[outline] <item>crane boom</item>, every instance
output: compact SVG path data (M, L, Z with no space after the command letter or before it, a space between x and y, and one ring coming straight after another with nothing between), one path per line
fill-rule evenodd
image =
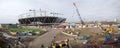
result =
M79 17L81 24L85 25L84 24L84 23L81 17L78 9L75 3L73 3L73 4L76 9L76 11Z

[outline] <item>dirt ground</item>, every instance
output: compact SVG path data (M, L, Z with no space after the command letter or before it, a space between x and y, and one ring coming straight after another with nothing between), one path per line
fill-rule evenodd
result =
M30 48L31 46L37 48L39 48L41 44L46 44L44 45L49 46L52 40L55 39L55 41L58 41L68 39L70 40L70 43L73 48L88 48L90 47L85 47L83 46L87 46L82 44L83 42L83 40L79 40L75 38L77 37L68 36L64 34L60 33L64 30L62 29L63 30L59 29L53 29L51 30L49 31L51 32L48 32L40 36L34 37L33 38L29 38L29 37L23 40L23 42L25 45L29 45ZM87 28L75 29L75 30L80 32L80 36L85 35L89 36L88 37L88 41L96 41L97 45L101 47L102 48L110 48L114 47L115 48L119 48L120 46L119 42L118 44L108 45L103 45L103 43L105 39L105 33L104 35L103 30L98 27L96 28ZM117 35L113 33L112 36L113 39L115 35L116 36ZM4 40L0 39L3 43ZM114 28L114 29L118 30L115 28ZM1 43L0 45L1 47ZM118 35L119 37L119 34Z
M112 47L116 48L119 48L120 47L120 43L108 45L103 45L105 38L106 33L102 32L104 31L98 27L96 28L86 28L78 29L74 30L77 32L78 30L80 32L80 36L85 35L89 36L88 37L88 41L93 41L94 42L95 40L95 44L96 43L98 47L105 48L114 48ZM73 39L74 40L72 40L70 40L70 44L71 44L73 48L88 48L90 47L85 47L83 46L87 46L82 44L83 42L83 40L75 40L74 39L76 37L67 36L63 34L57 34L56 38L55 39L56 41L68 39ZM115 36L119 36L120 34L117 35L113 33L117 33L118 32L118 30L115 26L114 31L111 35L111 36L113 40ZM96 46L96 48L97 48L97 47ZM117 31L117 32L116 32L116 31Z

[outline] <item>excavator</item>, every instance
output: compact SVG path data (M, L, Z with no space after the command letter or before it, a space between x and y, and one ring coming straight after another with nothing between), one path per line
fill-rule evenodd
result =
M106 32L111 33L113 32L113 28L110 26L106 26Z

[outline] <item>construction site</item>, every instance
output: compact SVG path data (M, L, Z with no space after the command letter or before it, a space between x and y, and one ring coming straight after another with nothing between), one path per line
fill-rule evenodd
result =
M18 21L20 23L12 24L0 24L0 48L120 48L120 20L116 19L115 21L84 21L75 2L73 2L73 6L75 9L77 15L79 19L79 22L66 22L67 18L59 16L60 15L64 15L60 13L48 12L44 11L40 9L40 11L36 10L28 10L30 11L29 13L25 13L20 15ZM49 14L51 15L48 15Z
M107 25L109 24L105 25L106 24L98 25L86 25L88 26L83 25L83 27L79 24L69 24L65 25L67 27L58 27L60 28L55 27L57 28L53 27L54 28L48 27L44 29L47 29L47 31L43 29L40 33L38 32L33 31L29 32L21 31L18 32L18 31L5 29L1 27L0 34L1 37L0 38L1 42L0 47L5 48L9 48L7 47L14 48L40 48L40 47L43 48L41 47L48 48L60 48L60 47L64 48L62 47L67 48L119 48L120 42L119 43L120 39L119 33L120 35L119 28L119 24Z

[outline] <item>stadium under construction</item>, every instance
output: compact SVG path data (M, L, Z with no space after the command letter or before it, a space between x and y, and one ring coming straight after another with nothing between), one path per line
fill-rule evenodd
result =
M27 25L51 25L55 24L53 25L63 23L66 21L66 18L59 17L58 15L63 15L59 13L51 13L53 12L48 13L47 11L47 14L45 10L44 12L42 11L37 12L36 10L31 10L29 11L33 11L32 12L20 15L19 18L18 22L19 20L19 24L24 25L24 24ZM49 15L48 16L48 14L49 14ZM51 15L50 16L50 14L51 14Z

